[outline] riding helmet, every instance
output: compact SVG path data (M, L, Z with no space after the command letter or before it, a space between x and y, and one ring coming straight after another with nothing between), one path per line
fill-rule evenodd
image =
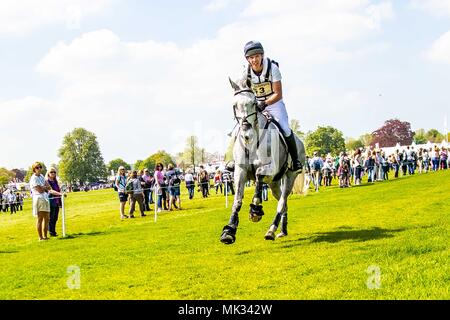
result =
M258 54L264 54L264 50L263 47L261 43L257 41L251 41L247 43L246 43L244 47L244 53L246 58L253 55Z

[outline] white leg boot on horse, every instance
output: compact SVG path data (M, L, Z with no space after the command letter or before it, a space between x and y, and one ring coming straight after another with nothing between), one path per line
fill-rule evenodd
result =
M260 175L262 176L257 176L257 180L255 189L255 193L251 204L250 205L249 217L250 221L255 222L259 222L264 214L263 208L261 204L262 202L262 194L263 182L264 176Z

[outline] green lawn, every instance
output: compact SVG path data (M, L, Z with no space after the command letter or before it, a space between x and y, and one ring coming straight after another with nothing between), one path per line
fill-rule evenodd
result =
M224 197L214 195L207 200L200 199L198 193L193 201L186 200L186 189L182 188L184 211L162 212L155 224L153 216L120 221L117 195L111 190L85 192L70 194L66 201L67 238L53 238L45 242L38 242L30 205L16 215L0 213L0 299L450 299L450 227L449 222L450 192L450 170L346 189L332 187L316 193L312 191L306 196L291 196L289 204L289 237L271 242L263 240L275 212L276 202L272 199L264 204L266 214L260 223L252 223L247 219L248 206L252 189L247 190L236 242L229 247L220 243L219 238L223 226L228 220L231 209L226 209ZM68 266L79 266L81 278L80 289L68 289L67 282L71 275L67 271ZM370 289L367 283L374 284L371 268L379 269L379 288ZM61 224L59 220L58 231L61 235Z

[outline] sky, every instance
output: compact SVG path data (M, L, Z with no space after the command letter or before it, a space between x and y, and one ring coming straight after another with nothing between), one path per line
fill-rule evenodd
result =
M1 141L0 168L27 168L35 161L44 161L47 165L59 162L58 153L64 136L75 128L82 127L95 133L105 161L121 158L130 163L143 159L161 149L173 154L183 150L188 136L197 135L200 145L210 152L225 152L228 141L227 133L234 127L232 104L233 95L227 77L235 79L244 66L243 45L250 40L262 41L267 56L279 62L282 75L283 95L290 119L298 119L302 131L307 132L321 126L332 126L342 131L345 137L356 137L375 131L388 119L395 118L410 122L413 130L434 128L444 132L444 117L450 113L450 0L371 1L367 0L197 0L191 1L91 0L1 0L0 5L0 132Z

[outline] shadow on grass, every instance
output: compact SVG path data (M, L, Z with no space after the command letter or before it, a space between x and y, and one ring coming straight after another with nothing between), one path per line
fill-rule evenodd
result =
M322 243L320 242L335 243L345 241L362 242L381 239L394 237L395 233L401 232L406 230L406 228L392 229L386 229L375 227L369 229L349 230L341 230L345 227L339 227L340 230L321 233L314 234L309 237L300 238L296 240L292 240L292 242L283 247L291 247L301 245L301 242L308 241L312 243Z
M84 232L72 234L69 234L64 237L61 237L57 239L59 240L66 240L73 239L85 236L92 236L103 235L107 233L103 231L91 231L89 232Z
M20 251L16 250L0 250L0 254L3 254L16 253Z

